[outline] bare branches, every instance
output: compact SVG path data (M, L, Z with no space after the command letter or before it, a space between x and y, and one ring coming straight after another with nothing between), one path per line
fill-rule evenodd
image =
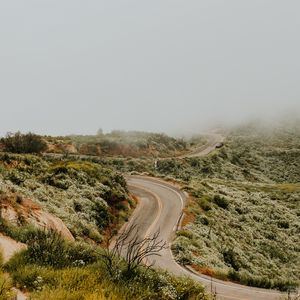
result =
M145 264L147 263L146 260L152 257L161 255L160 252L167 247L167 243L159 238L160 232L159 230L151 236L142 237L136 224L131 225L120 233L115 240L112 241L104 256L105 260L105 265L112 276L115 271L114 263L115 264L119 265L122 256L125 261L126 265L125 273L129 276L133 274L134 270L144 263Z

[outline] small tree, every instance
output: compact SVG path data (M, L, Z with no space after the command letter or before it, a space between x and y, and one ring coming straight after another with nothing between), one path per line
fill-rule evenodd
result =
M113 278L116 274L118 270L123 257L126 266L125 271L125 276L130 278L138 267L146 263L147 258L155 256L161 256L160 251L166 248L167 243L159 238L160 231L155 232L152 236L141 238L138 231L137 225L131 225L122 232L115 240L111 242L112 238L110 237L107 242L107 248L103 256L105 265L108 271ZM154 264L148 264L148 267L150 267Z
M16 153L40 153L46 150L47 146L45 142L42 138L41 136L36 135L32 133L23 134L20 132L16 132L18 133L8 133L6 137L1 139L1 143L4 145L5 151Z
M97 131L97 135L100 136L104 135L103 134L103 129L101 128L100 127Z

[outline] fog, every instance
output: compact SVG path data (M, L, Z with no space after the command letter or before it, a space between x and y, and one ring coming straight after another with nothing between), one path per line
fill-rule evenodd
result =
M89 0L85 1L69 0L11 0L0 2L0 102L1 106L0 135L18 130L57 135L76 133L86 134L95 133L100 126L105 132L114 129L155 131L171 133L186 133L202 131L206 128L224 124L235 124L253 119L271 120L282 115L300 117L300 86L299 82L300 66L300 20L299 16L300 2L296 0L254 0L248 1L234 0L189 0L113 1Z

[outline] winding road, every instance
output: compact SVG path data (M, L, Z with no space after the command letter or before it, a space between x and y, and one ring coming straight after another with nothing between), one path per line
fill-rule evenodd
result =
M223 135L216 133L211 133L206 135L207 139L207 143L199 147L194 148L190 153L183 155L182 155L177 158L196 157L204 156L215 150L217 145L223 142L225 138Z
M161 180L150 177L140 176L128 176L127 181L130 192L139 198L139 203L128 224L138 224L140 237L144 238L152 235L159 230L161 239L167 242L168 247L160 251L160 256L156 256L149 259L148 263L153 263L154 267L166 270L176 275L183 275L188 276L204 285L208 291L217 295L217 299L226 300L277 300L282 299L285 295L275 290L269 290L245 286L225 281L217 280L205 275L199 274L190 269L185 268L179 265L175 260L171 251L171 243L180 224L186 200L186 195L179 189L175 186ZM207 144L195 150L184 157L191 157L207 155L215 149L218 143L223 142L224 138L221 135L215 134L210 136Z
M129 223L139 225L139 234L143 237L152 236L158 229L160 232L160 238L167 241L168 247L160 252L160 256L156 256L150 259L150 263L154 263L154 266L170 272L176 275L186 275L203 284L210 291L216 292L218 299L230 300L273 300L282 299L283 294L274 290L268 290L250 287L214 279L204 275L194 273L190 270L184 268L175 262L170 247L181 218L182 212L186 199L185 194L177 188L170 184L153 178L141 176L128 176L127 180L130 192L139 198L139 205L130 219Z

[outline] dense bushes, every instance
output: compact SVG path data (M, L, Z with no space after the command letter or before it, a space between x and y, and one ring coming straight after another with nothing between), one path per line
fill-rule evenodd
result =
M292 281L287 279L285 280L275 280L267 276L249 276L251 275L241 273L234 270L230 270L228 273L227 277L228 279L245 285L263 288L270 289L277 289L283 292L293 292L297 290L298 285L296 281Z
M80 268L70 267L72 268L55 269L48 267L42 267L34 265L30 265L20 266L12 275L14 282L21 287L31 291L31 299L40 300L63 300L67 299L72 300L90 299L105 300L105 299L116 300L146 299L151 300L209 300L205 294L204 288L187 278L176 278L166 273L141 269L134 279L128 280L121 278L117 281L112 281L103 270L101 262Z
M94 205L93 209L94 211L94 218L99 229L103 230L103 229L107 227L111 221L112 218L107 206L103 205L103 203L97 202Z
M144 156L149 157L154 157L158 156L162 157L173 156L184 153L188 147L188 143L182 139L178 139L170 137L164 134L157 133L137 132L135 131L127 132L116 130L110 133L97 135L83 136L71 136L67 137L71 143L75 144L77 149L80 154L109 156L138 157ZM203 142L200 138L195 141Z
M14 283L19 287L31 291L31 299L62 299L134 299L190 300L195 299L203 300L207 299L203 287L197 284L190 279L186 278L177 278L167 273L151 270L142 266L136 269L132 276L125 276L126 272L126 263L119 259L119 263L116 267L113 278L105 267L102 259L101 250L95 250L86 245L66 242L55 232L40 232L33 237L29 238L28 249L16 254L4 267L11 273Z
M127 219L130 212L134 205L128 194L126 182L123 176L118 172L107 166L102 166L101 162L96 163L84 161L40 157L31 155L9 154L0 154L0 185L5 193L15 193L31 199L45 210L62 219L75 238L90 238L97 242L101 242L103 233L108 226L114 227L118 226Z
M14 294L15 294L13 290L12 289L12 283L11 279L7 277L8 276L1 271L3 270L0 270L0 300L11 300L16 299Z
M15 226L10 224L2 218L0 216L0 232L1 232L15 240L16 240L20 242L26 243L29 237L33 236L38 232L37 228L32 225L28 224L29 225Z
M231 267L236 271L238 271L239 270L241 266L240 264L240 260L237 253L231 248L229 249L224 249L222 253L224 258L224 262L230 267Z
M300 226L299 219L299 207L295 202L299 197L298 185L285 185L271 184L265 185L226 181L199 180L194 179L193 183L195 187L193 194L196 199L190 203L189 211L195 213L195 222L189 224L178 233L172 248L176 258L181 263L187 263L200 270L210 269L212 275L222 279L228 279L249 285L266 288L276 288L282 290L287 290L298 285L299 277L299 261L298 257L299 231ZM209 210L205 206L209 204ZM199 207L203 209L199 213ZM207 188L205 182L209 183Z
M70 266L83 266L95 262L99 256L95 249L85 244L65 241L61 235L54 230L46 231L37 230L34 234L28 235L26 241L27 249L16 256L7 266L8 269L16 269L20 259L32 264L36 264L42 266L49 266L59 268Z
M218 206L224 209L227 209L229 205L229 203L227 199L226 198L219 195L214 195L213 200Z
M40 153L46 150L47 146L44 140L39 136L32 133L24 134L20 134L22 133L18 132L14 134L7 134L7 136L6 137L1 139L1 142L4 146L6 151L14 153Z

